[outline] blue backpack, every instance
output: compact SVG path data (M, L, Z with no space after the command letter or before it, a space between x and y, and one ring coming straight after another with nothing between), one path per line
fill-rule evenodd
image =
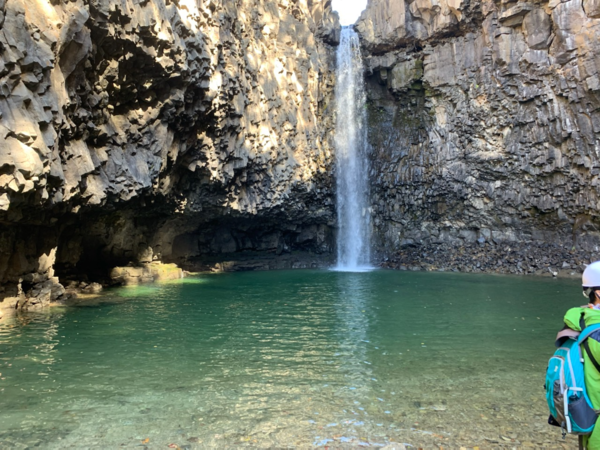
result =
M594 409L587 393L584 377L584 362L583 351L585 350L594 366L600 371L598 363L590 352L587 340L593 332L600 330L600 324L596 324L585 327L582 316L581 324L582 332L578 334L574 332L572 337L557 341L559 347L549 361L545 383L546 397L550 413L549 424L561 427L563 431L563 436L569 433L580 435L588 435L592 433L599 413Z

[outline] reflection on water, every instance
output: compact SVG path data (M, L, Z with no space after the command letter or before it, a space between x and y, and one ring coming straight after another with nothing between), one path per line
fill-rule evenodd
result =
M356 273L346 273L337 277L338 293L334 309L337 318L338 334L336 339L339 343L341 352L336 354L347 373L347 377L352 378L360 382L370 379L370 364L367 360L368 331L369 325L366 311L372 279Z
M352 273L302 271L202 276L177 283L116 290L86 307L56 309L22 316L0 323L0 448L101 448L134 447L163 448L174 443L181 448L284 447L377 448L396 441L424 448L474 448L571 448L573 440L564 441L544 422L547 416L542 387L545 366L565 309L579 302L576 282L491 276L386 272Z

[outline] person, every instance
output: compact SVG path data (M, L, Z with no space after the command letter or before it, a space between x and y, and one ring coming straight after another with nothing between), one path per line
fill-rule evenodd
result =
M600 260L587 266L582 275L582 282L583 294L588 300L588 304L581 307L572 308L565 313L564 323L570 330L581 331L583 319L586 327L591 325L600 323ZM600 361L600 331L595 331L587 341L589 350L584 351L584 374L587 392L594 409L600 410L600 372L596 367ZM581 437L579 446L588 450L600 450L600 421L598 421L591 435Z

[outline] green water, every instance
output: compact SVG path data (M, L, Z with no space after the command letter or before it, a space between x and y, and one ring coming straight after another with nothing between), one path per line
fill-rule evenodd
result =
M174 443L181 448L338 448L381 447L394 441L424 448L473 448L572 448L573 440L560 440L559 432L546 424L547 413L542 385L545 367L566 308L583 303L577 281L474 275L380 271L353 274L322 271L298 271L207 275L169 284L114 290L92 305L54 309L0 322L0 448L117 448L160 449Z

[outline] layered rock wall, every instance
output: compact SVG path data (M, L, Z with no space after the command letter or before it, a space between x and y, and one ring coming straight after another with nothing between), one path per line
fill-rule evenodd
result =
M371 0L357 25L367 60L372 161L371 173L374 225L381 256L386 257L407 246L462 248L471 245L492 247L506 243L526 245L548 243L573 250L578 247L597 252L600 239L600 10L593 0L508 1L436 0ZM518 271L535 271L541 262L524 259Z
M334 214L331 186L331 119L333 47L339 41L339 25L328 0L76 0L0 0L0 259L0 281L12 296L30 279L33 284L61 275L96 270L100 271L135 260L137 253L149 246L165 260L193 265L193 260L207 254L258 251L278 253L298 250L329 252Z

